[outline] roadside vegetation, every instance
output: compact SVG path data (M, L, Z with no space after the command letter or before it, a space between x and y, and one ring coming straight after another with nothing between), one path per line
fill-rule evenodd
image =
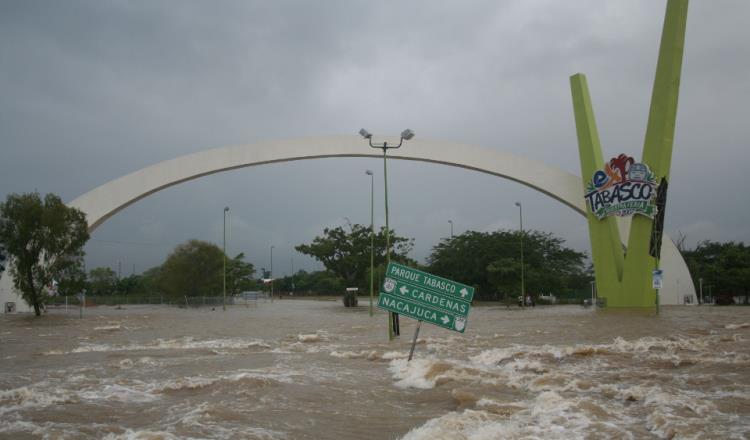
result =
M58 196L47 194L43 199L37 192L23 195L11 194L0 206L0 247L7 255L2 261L24 299L39 316L54 291L60 297L75 297L85 291L88 296L109 297L113 302L180 303L191 297L214 297L222 295L224 287L224 267L226 263L226 295L232 296L251 291L268 290L264 282L271 274L263 268L259 271L240 254L228 256L215 244L198 240L190 240L177 246L162 264L140 274L119 278L112 268L96 267L85 273L83 264L84 246L89 237L85 215L79 210L67 207ZM525 292L537 300L552 295L562 302L578 302L590 296L592 273L585 254L566 247L563 239L548 232L504 230L489 232L468 231L436 243L423 266L407 256L413 247L414 239L402 236L390 230L391 260L474 286L476 300L515 303L521 289L521 270L524 274ZM357 287L362 295L369 292L372 257L375 289L381 284L386 267L386 242L385 227L375 231L374 238L368 225L350 224L346 227L327 228L310 242L295 246L296 250L319 261L325 269L311 272L302 270L274 281L275 292L300 296L313 295L342 295L346 287ZM679 246L692 274L697 293L702 285L704 298L713 297L717 304L748 303L750 292L750 248L743 243L703 241L691 250ZM521 268L521 243L523 239L524 260Z

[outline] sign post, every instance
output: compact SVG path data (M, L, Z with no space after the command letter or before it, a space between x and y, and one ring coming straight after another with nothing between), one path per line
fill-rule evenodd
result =
M413 352L417 335L422 321L444 328L462 333L465 331L474 293L474 288L469 286L396 263L390 263L387 268L384 281L381 287L378 303L378 307L419 321L410 353L410 359Z
M663 286L663 271L660 269L655 269L652 274L652 286L656 291L656 308L657 316L659 313L659 291Z

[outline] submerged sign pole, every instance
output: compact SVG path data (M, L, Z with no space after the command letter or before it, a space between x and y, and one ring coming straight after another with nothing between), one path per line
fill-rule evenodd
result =
M660 311L660 306L659 291L663 286L663 271L658 268L658 259L657 262L657 269L654 270L652 274L652 287L656 292L656 314L659 315Z
M409 362L412 359L415 347L420 329L422 321L418 321L417 325L413 339L408 359Z

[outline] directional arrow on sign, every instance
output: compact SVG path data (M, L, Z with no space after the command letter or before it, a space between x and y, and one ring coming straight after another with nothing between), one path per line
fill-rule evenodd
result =
M444 315L441 319L441 321L444 323L442 324L447 324L450 320L450 318L446 315Z
M465 289L467 288L462 288L460 291L461 297L464 298L468 295L469 292Z
M399 290L402 295L405 295L410 292L409 291L406 286L401 286L401 288Z

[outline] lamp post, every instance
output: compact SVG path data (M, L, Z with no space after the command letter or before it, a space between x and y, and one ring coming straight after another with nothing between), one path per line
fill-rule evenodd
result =
M370 293L369 314L371 318L373 315L374 287L374 173L370 170L366 170L366 174L371 177L371 229L370 233L371 237L371 259L370 276Z
M223 272L223 311L226 311L226 217L230 207L225 207L223 211Z
M270 246L270 286L271 300L273 303L274 289L273 266L273 253L274 245Z
M290 257L290 262L291 284L291 288L292 296L294 293L294 274L293 257Z
M448 222L450 225L450 238L453 238L454 234L453 233L453 222L452 220L448 220Z
M384 190L385 204L386 238L386 264L390 264L390 238L388 200L387 169L387 162L386 158L388 149L396 149L401 147L404 140L409 140L413 138L415 134L411 129L404 130L400 135L400 140L398 145L390 146L385 141L381 144L373 144L372 139L372 134L363 128L358 132L362 137L368 140L370 147L382 149L384 162ZM389 339L400 334L399 327L398 314L389 312Z
M521 289L522 307L526 306L525 290L524 281L524 251L523 253L524 246L523 242L524 234L523 226L522 205L520 202L515 202L515 206L519 207L520 230L521 256Z

